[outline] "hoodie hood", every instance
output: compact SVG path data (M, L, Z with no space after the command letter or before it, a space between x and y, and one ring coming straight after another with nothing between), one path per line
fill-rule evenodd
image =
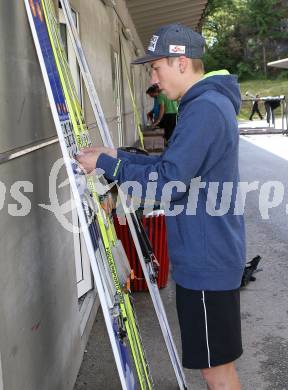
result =
M230 100L234 107L236 115L238 115L240 110L241 102L241 95L239 86L237 76L228 74L230 73L226 70L221 70L208 73L199 81L190 88L182 98L180 103L179 110L180 112L182 106L184 106L187 102L195 99L204 93L213 90L218 92L224 95Z

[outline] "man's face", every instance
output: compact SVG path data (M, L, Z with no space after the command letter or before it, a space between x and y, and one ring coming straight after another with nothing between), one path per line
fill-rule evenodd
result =
M151 62L151 84L158 84L160 89L169 99L174 100L178 99L180 97L179 82L179 65L177 57L170 65L167 58L164 58Z

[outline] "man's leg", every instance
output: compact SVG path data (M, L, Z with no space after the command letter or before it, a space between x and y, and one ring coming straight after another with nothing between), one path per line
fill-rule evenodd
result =
M201 370L203 377L207 384L209 390L240 390L241 387L237 373L233 362L226 364Z
M176 300L182 343L182 359L184 367L190 369L200 369L203 376L208 386L208 390L240 390L241 388L237 374L233 362L242 355L240 303L240 293L239 289L224 291L200 291L190 290L176 284Z
M255 108L253 108L250 116L249 120L253 120L253 117L256 111L255 112Z
M269 102L265 102L264 105L265 105L266 115L266 120L269 125L270 125L271 110Z
M262 115L259 109L257 109L257 113L261 120L263 119Z

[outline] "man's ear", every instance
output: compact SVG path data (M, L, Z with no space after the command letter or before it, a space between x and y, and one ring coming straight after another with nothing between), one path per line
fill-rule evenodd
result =
M182 56L178 57L179 61L179 67L180 73L184 73L187 68L188 64L188 60L186 56Z

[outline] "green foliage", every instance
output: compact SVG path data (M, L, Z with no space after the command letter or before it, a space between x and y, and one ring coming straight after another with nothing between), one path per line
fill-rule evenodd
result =
M277 9L276 5L280 2L277 0L247 0L247 14L246 12L247 20L247 24L255 33L257 37L263 40L268 38L273 30L279 26L279 22L283 16L283 10Z
M288 95L288 79L282 81L276 80L255 80L254 79L250 80L244 81L240 83L241 94L244 96L246 91L250 91L253 94L260 94L260 96L269 96Z
M288 38L288 33L280 29L281 21L288 17L288 11L281 1L277 0L208 0L208 4L203 25L203 33L206 39L207 44L207 48L204 60L205 66L207 71L224 68L228 69L232 73L237 73L241 79L245 79L253 77L262 78L267 76L267 62L275 59L275 49L278 44ZM277 75L276 71L268 69L271 75Z
M277 80L281 80L286 81L288 80L288 70L283 70L278 74L277 79ZM288 95L288 88L286 92Z
M254 76L253 70L251 66L246 62L239 62L237 65L237 73L239 77L240 80L253 78Z

